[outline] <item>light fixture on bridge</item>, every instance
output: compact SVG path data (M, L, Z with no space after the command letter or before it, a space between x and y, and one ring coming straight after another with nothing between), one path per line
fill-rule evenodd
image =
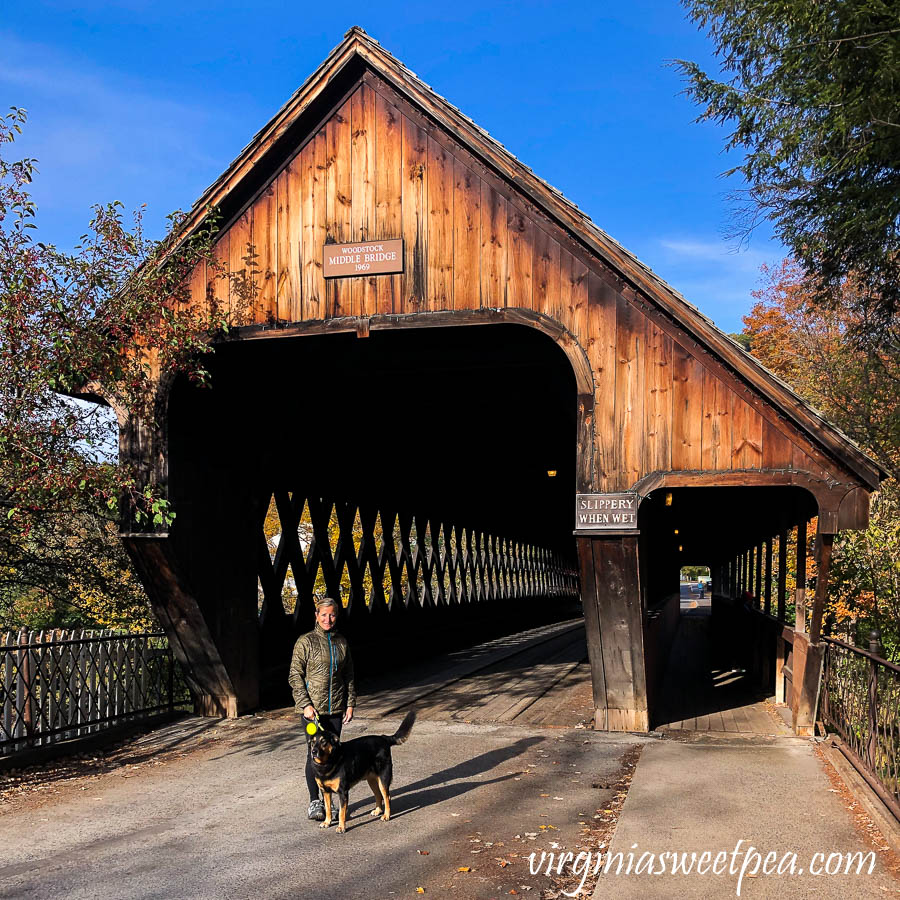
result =
M665 497L665 506L670 507L672 504L672 493L670 492L666 492Z
M679 529L675 528L677 529L674 529L674 534L677 535L679 534Z
M683 551L683 546L681 545L678 546L678 551L681 552Z
M547 472L547 476L551 478L555 478L557 475L557 470L555 469L548 469Z

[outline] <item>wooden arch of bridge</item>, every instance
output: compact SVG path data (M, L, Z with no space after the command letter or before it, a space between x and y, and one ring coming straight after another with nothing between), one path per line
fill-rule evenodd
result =
M349 578L352 617L413 615L441 628L477 601L506 601L504 616L547 607L547 597L582 597L599 728L647 730L658 662L667 640L657 612L677 589L678 553L672 544L667 492L690 504L705 496L720 504L692 537L711 556L722 592L744 586L732 567L745 549L789 524L816 516L822 536L867 524L869 495L884 474L878 466L638 260L358 28L353 29L194 206L187 227L199 226L212 205L224 216L216 251L223 269L253 285L251 302L221 273L200 265L191 277L191 303L229 307L243 322L218 354L252 381L251 347L291 347L300 359L311 342L405 332L417 341L437 326L469 326L472 336L487 324L515 344L508 327L520 325L549 337L569 363L567 375L547 356L549 378L572 380L557 396L576 411L570 442L569 518L541 547L525 536L491 532L487 522L446 521L431 511L325 496L312 479L302 485L266 479L252 440L243 445L253 471L234 459L220 475L247 488L227 509L209 486L200 501L184 476L191 458L232 412L195 412L176 384L160 384L159 404L169 415L158 431L134 417L122 422L122 453L138 464L147 479L170 486L178 518L173 535L124 535L128 548L190 677L202 709L232 714L259 703L269 656L282 654L304 620L275 612L290 567L294 590L310 596L321 577L330 591ZM403 240L397 272L326 279L322 261L328 247ZM603 496L627 492L640 504L636 529L575 530L575 494ZM262 528L274 509L285 536L277 551L266 552ZM724 529L716 517L735 514L735 493L739 489L740 527ZM216 542L207 538L215 519L229 524ZM209 424L205 433L191 430L194 413ZM534 365L522 357L524 377L540 376ZM529 454L528 446L510 446L508 455Z

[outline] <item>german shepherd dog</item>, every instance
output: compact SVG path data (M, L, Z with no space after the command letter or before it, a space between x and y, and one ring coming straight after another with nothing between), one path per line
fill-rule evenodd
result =
M394 736L380 735L365 736L343 743L333 733L323 730L316 734L310 741L313 775L324 795L325 819L320 827L327 828L331 825L332 795L336 793L340 802L339 811L338 833L345 833L349 789L365 778L374 795L376 804L370 815L380 815L383 822L390 819L390 788L392 780L392 765L391 748L407 741L417 715L414 710L406 714Z

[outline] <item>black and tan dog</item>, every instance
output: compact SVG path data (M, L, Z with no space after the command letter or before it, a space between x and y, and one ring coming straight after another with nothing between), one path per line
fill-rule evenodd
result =
M339 802L338 833L345 833L349 789L363 779L367 781L375 797L376 805L370 815L380 815L383 822L390 819L390 788L392 780L392 747L403 743L408 739L416 717L415 711L410 711L403 719L399 728L393 736L381 735L362 736L342 744L337 736L327 731L318 732L309 742L314 777L323 793L325 806L325 819L320 827L327 828L331 825L332 794L337 794Z

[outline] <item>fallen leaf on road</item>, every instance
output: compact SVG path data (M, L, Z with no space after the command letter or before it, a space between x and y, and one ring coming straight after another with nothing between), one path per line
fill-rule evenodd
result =
M544 798L551 796L547 793L541 793L539 796L543 798Z
M471 871L471 867L465 866L461 866L463 867L458 867L457 871L460 872L469 872Z
M451 813L450 815L454 817L457 817L461 815L460 813Z
M497 860L500 867L504 868L510 865L509 860L502 858L494 858Z
M425 893L425 888L420 886L416 888L416 893L423 894Z
M562 801L563 799L563 797L555 796L552 798L556 801Z

